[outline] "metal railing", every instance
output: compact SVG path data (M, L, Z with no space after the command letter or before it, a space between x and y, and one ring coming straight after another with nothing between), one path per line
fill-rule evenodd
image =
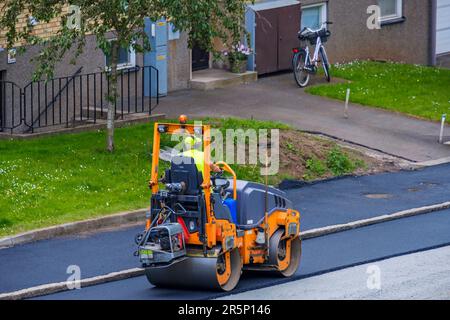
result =
M85 74L80 74L78 70L74 75L29 83L22 88L12 81L0 81L0 131L32 133L37 129L54 126L73 127L82 124L94 124L105 118L111 92L108 80L109 75L107 71ZM117 82L117 95L114 106L116 118L124 118L126 114L141 113L146 113L150 114L159 103L159 71L153 66L136 67L119 71Z

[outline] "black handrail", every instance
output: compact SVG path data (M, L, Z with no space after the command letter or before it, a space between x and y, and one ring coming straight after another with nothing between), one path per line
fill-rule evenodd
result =
M47 117L47 113L49 108L54 106L55 101L61 96L61 94L69 85L75 78L76 76L80 74L83 68L84 67L81 67L77 69L73 75L67 78L68 80L64 86L65 87L59 88L58 92L55 96L53 91L52 94L52 99L50 103L49 103L45 106L45 110L40 113L37 118L33 121L31 125L27 130L26 132L30 132L37 122L38 122L44 113ZM62 78L58 78L54 79L48 80L52 82L52 89L54 86L54 82L56 79L60 83ZM49 81L45 81L46 84ZM60 111L61 113L61 108Z
M14 129L22 126L21 132L32 133L36 129L54 126L76 126L78 122L83 124L90 123L97 123L99 118L103 117L107 101L106 96L110 93L109 83L107 79L110 72L108 70L85 74L81 74L81 67L72 76L55 78L45 81L30 82L22 88L13 82L7 81L0 81L0 90L6 91L1 98L5 100L0 103L0 132L8 128L12 134ZM118 78L118 92L115 105L115 116L122 118L127 114L147 112L149 115L159 104L159 70L153 66L137 66L119 71ZM7 85L9 90L4 89ZM9 91L13 92L9 96Z

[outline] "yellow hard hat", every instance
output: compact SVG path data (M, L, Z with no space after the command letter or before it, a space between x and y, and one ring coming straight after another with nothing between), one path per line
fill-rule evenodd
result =
M201 143L202 140L200 138L193 136L187 136L184 140L185 145L192 147L193 147L197 144Z

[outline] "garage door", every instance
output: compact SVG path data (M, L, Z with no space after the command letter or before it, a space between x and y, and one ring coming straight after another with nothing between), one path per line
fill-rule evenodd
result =
M450 52L450 0L437 0L437 34L436 53L439 54Z

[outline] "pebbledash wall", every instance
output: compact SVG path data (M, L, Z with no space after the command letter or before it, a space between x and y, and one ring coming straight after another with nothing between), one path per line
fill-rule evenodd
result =
M175 40L169 40L168 45L168 67L168 91L173 91L188 88L191 75L190 51L188 47L187 34L181 33L180 37ZM96 42L94 36L88 36L83 54L78 57L75 65L70 63L72 55L71 51L66 55L61 62L57 64L55 71L55 77L71 76L82 66L82 74L97 72L105 70L105 56L101 50L97 48ZM24 54L17 54L15 63L8 64L8 54L6 49L0 49L0 72L6 71L4 80L11 81L22 87L31 81L32 75L35 68L35 64L32 59L39 54L39 47L35 46L27 46ZM136 52L136 65L143 66L143 54ZM49 28L41 29L51 33L54 28ZM4 40L2 43L0 38L0 47L5 46Z
M95 104L99 111L100 95L99 82L96 83L97 91L91 91L86 96L88 82L83 82L83 106L80 99L76 98L80 90L81 82L74 81L75 86L70 85L68 91L62 91L58 101L68 101L62 106L57 104L50 104L54 107L49 109L49 113L39 115L40 108L30 109L33 90L28 90L28 95L24 95L27 108L26 122L28 126L39 118L38 124L52 122L55 114L57 124L62 124L61 119L75 122L76 117L81 118L80 113L89 114L89 108ZM188 88L191 77L191 54L188 45L188 37L187 33L181 33L176 39L167 41L167 88L169 92ZM61 62L56 65L54 77L71 77L81 68L80 74L85 75L105 71L106 59L104 53L97 46L95 36L88 36L83 54L78 57L75 65L70 63L75 49L65 55ZM0 69L1 80L11 81L19 87L23 88L31 82L36 65L33 60L39 53L41 49L37 46L28 46L24 53L17 54L15 63L8 63L8 54L6 50L1 48L6 46L4 38L0 33ZM10 91L12 86L8 85L0 103L0 115L1 127L7 132L13 125L15 133L29 132L29 127L17 124L23 116L19 103L20 98L18 91ZM128 90L122 96L126 108L127 97L131 95L131 99L140 99L140 97L133 95L135 88L133 80L139 81L140 76L132 72L124 76L124 83L127 88L127 79L131 79L131 87L128 81ZM35 34L45 38L48 35L57 31L57 24L51 23L36 27ZM36 91L34 99L36 105L40 98L43 107L52 99L52 91L50 88L46 95L43 90L40 96ZM144 53L135 53L135 66L144 66ZM133 103L135 109L141 108L141 101ZM103 92L106 92L106 82L103 82ZM54 88L59 88L57 80ZM145 103L145 113L149 106ZM71 106L66 110L65 105ZM137 89L137 94L142 91ZM92 81L89 87L93 87Z
M432 64L433 59L432 48L433 31L431 25L432 9L431 0L402 0L404 18L388 24L382 25L381 29L369 30L366 25L368 17L367 8L371 5L377 4L377 0L301 0L303 7L314 4L326 3L327 19L335 24L328 26L332 34L326 46L329 57L331 63L342 62L347 62L357 59L390 60L418 64Z

